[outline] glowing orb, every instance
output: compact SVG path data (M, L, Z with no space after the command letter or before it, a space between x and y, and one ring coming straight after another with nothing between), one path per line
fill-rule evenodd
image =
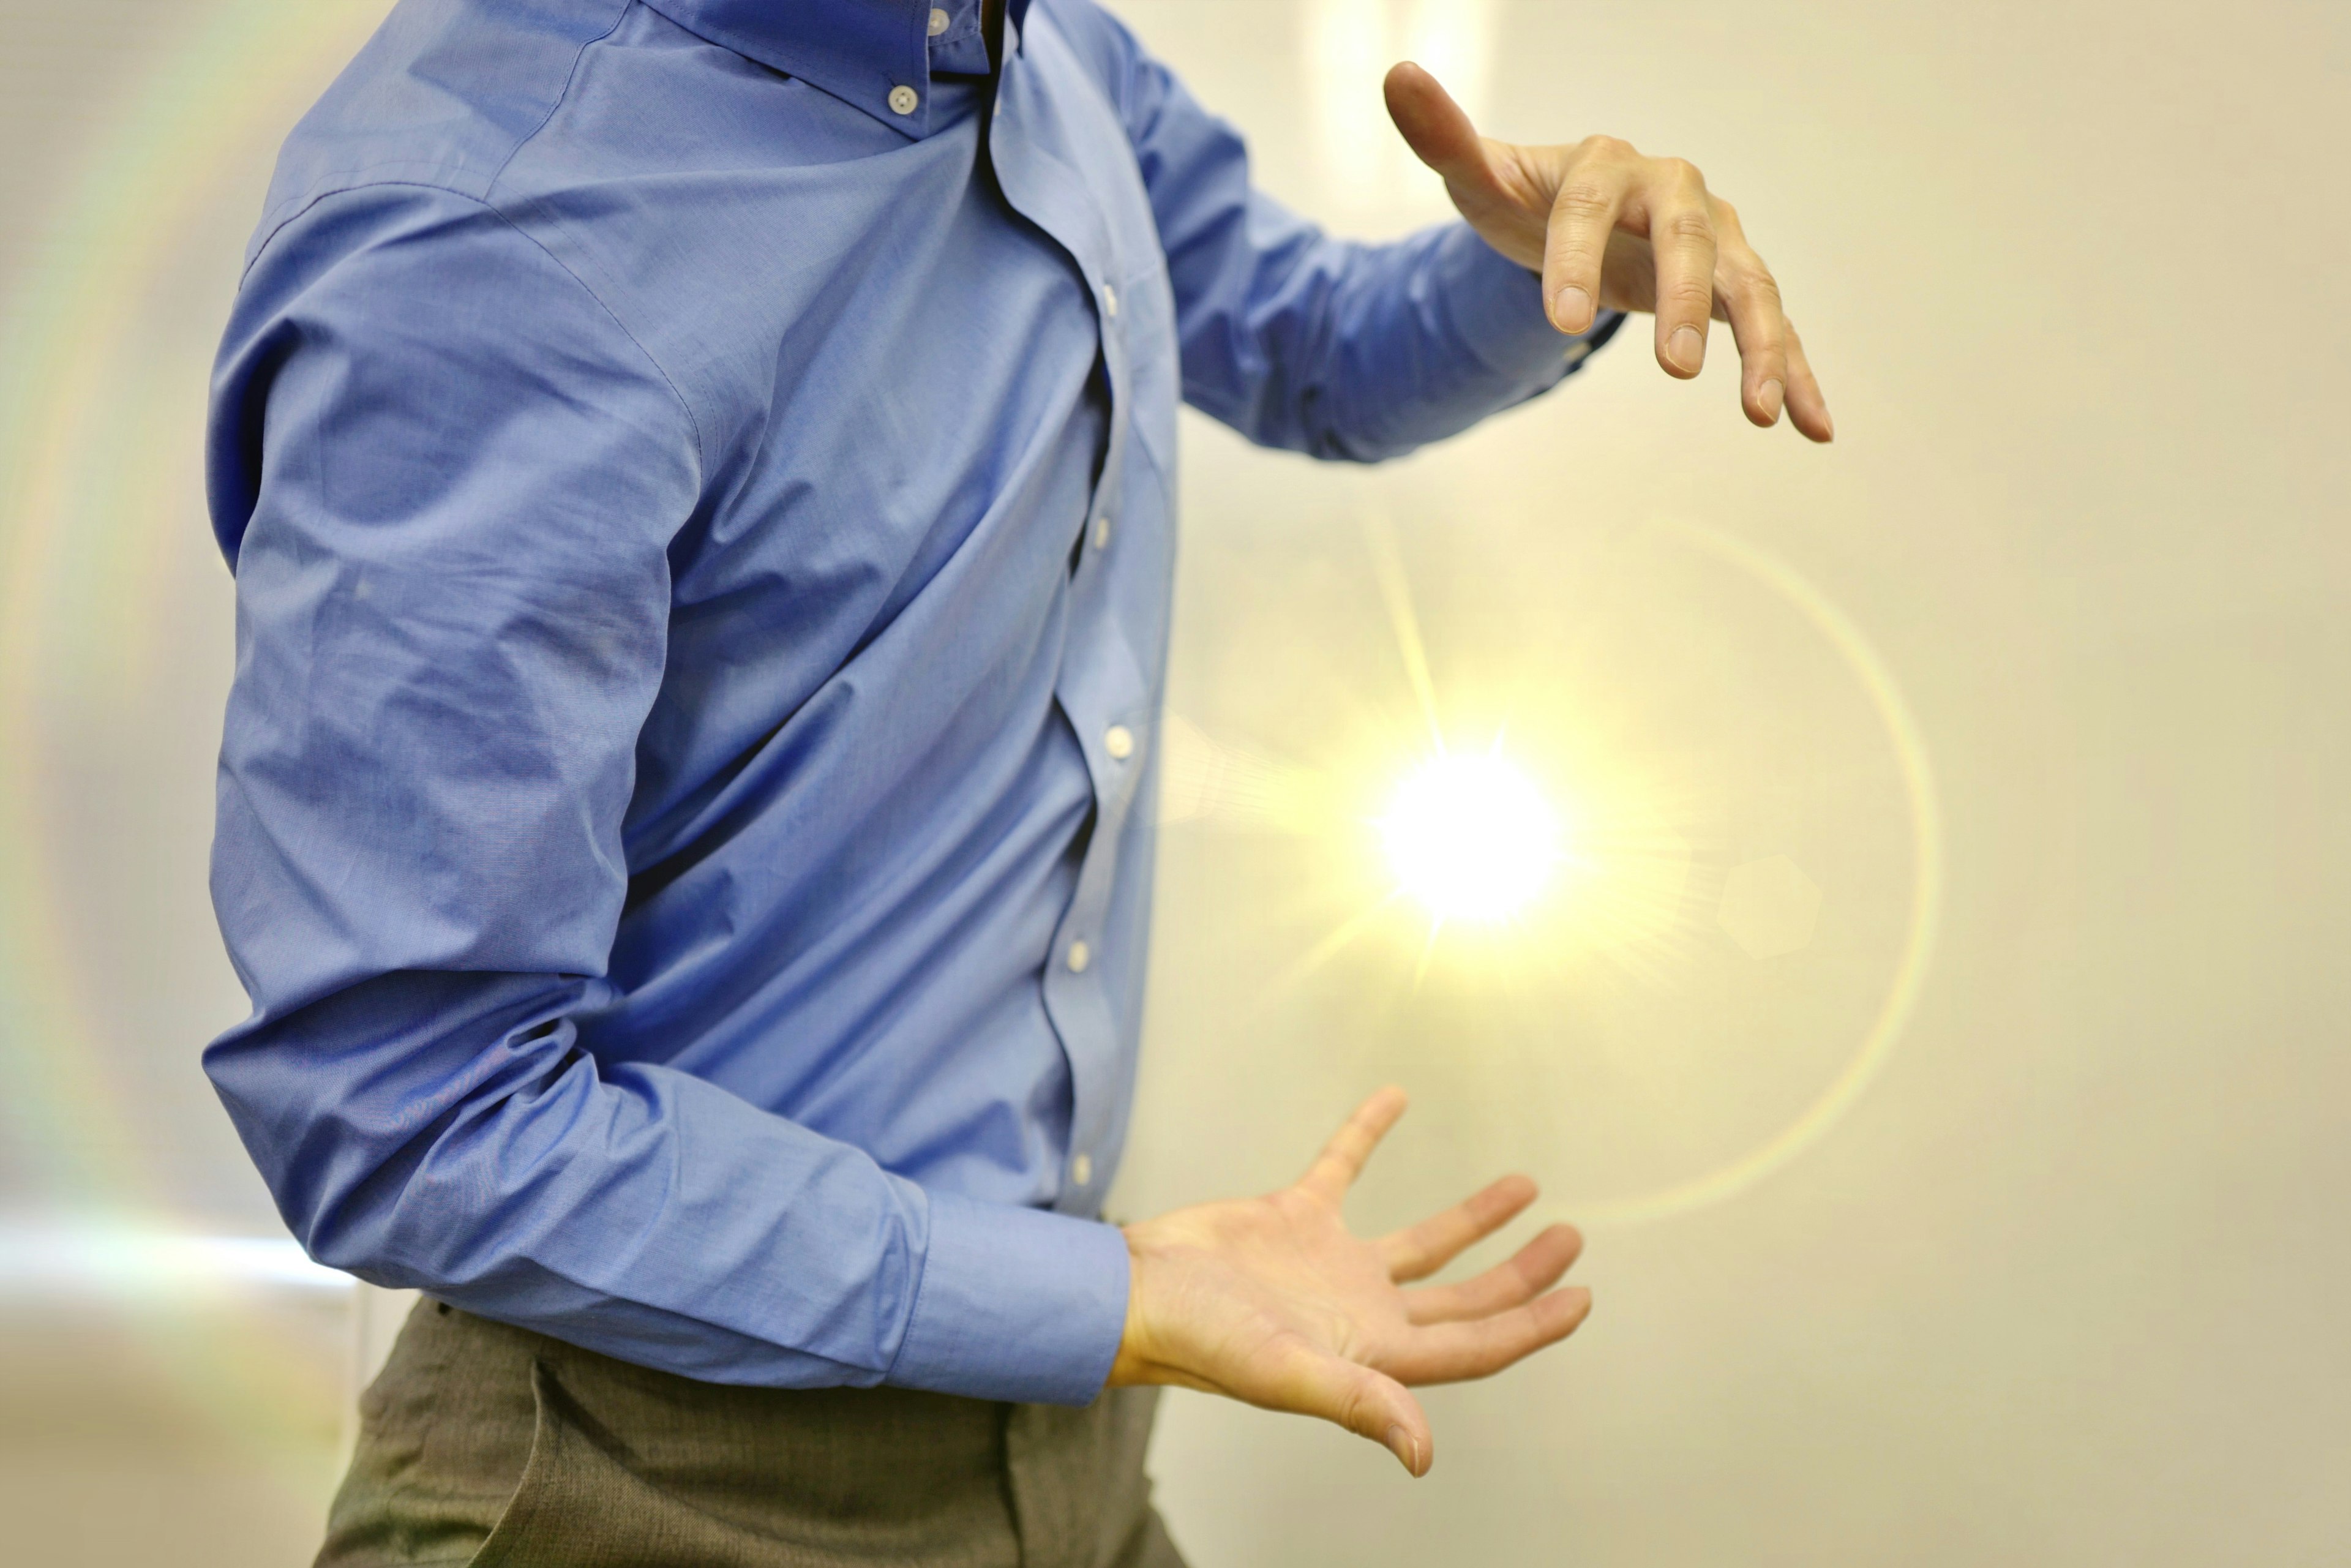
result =
M1560 858L1559 821L1530 779L1496 754L1439 756L1405 779L1379 825L1391 866L1404 887L1442 919L1494 920L1512 915L1542 893Z

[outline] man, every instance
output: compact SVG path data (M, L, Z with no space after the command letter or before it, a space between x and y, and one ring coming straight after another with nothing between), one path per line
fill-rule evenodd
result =
M288 141L222 352L213 431L211 505L239 591L239 653L222 765L214 901L255 1013L209 1050L206 1066L294 1231L320 1260L428 1296L368 1401L322 1563L1175 1563L1140 1472L1153 1385L1174 1383L1341 1422L1425 1473L1434 1439L1407 1385L1486 1375L1573 1330L1589 1296L1556 1287L1580 1244L1561 1226L1466 1284L1404 1290L1525 1208L1533 1186L1512 1177L1396 1236L1352 1238L1340 1199L1403 1101L1375 1094L1292 1189L1114 1228L1098 1218L1124 1138L1144 973L1179 396L1260 442L1360 461L1401 453L1552 388L1631 310L1654 308L1660 364L1696 375L1712 317L1736 332L1747 417L1829 439L1830 419L1764 268L1693 169L1606 140L1531 150L1482 141L1433 79L1397 67L1389 107L1468 221L1382 247L1334 242L1249 189L1242 143L1089 0L407 0Z

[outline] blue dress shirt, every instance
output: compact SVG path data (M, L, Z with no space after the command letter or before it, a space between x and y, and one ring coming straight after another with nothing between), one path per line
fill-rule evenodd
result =
M1456 225L1382 247L1336 242L1249 190L1244 146L1091 0L1015 0L1004 67L991 74L975 0L947 5L944 31L916 0L406 0L287 141L221 353L211 434L210 504L238 590L238 654L220 769L214 904L254 1012L208 1050L205 1065L295 1233L319 1260L633 1361L716 1381L786 1385L894 1384L987 1397L1082 1403L1100 1388L1120 1340L1129 1270L1121 1236L1097 1218L1126 1126L1146 958L1156 730L1168 629L1179 396L1260 442L1360 461L1405 451L1551 387L1582 354L1544 323L1536 279Z

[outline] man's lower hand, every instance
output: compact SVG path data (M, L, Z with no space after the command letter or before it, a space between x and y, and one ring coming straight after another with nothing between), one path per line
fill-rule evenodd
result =
M1582 1237L1565 1224L1545 1228L1508 1261L1459 1284L1405 1290L1519 1215L1537 1196L1529 1177L1511 1176L1416 1226L1371 1241L1351 1235L1341 1214L1343 1198L1374 1147L1406 1109L1404 1092L1391 1087L1363 1103L1296 1185L1258 1198L1200 1205L1124 1228L1134 1270L1123 1339L1109 1381L1113 1385L1169 1384L1222 1394L1265 1407L1321 1416L1388 1447L1414 1476L1426 1475L1434 1457L1428 1418L1406 1386L1485 1377L1570 1334L1590 1312L1591 1294L1579 1287L1551 1291L1581 1252Z

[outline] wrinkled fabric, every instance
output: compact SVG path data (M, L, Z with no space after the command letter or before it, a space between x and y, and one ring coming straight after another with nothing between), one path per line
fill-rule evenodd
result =
M205 1066L294 1232L320 1261L611 1355L709 1381L799 1386L887 1383L976 1397L1084 1404L1102 1385L1123 1324L1127 1256L1098 1213L1127 1128L1147 941L1158 714L1168 630L1179 398L1265 443L1357 461L1402 453L1552 387L1614 322L1575 342L1544 324L1535 279L1455 225L1379 247L1337 243L1250 190L1243 144L1090 0L1016 3L1004 68L991 76L972 0L937 38L902 0L406 0L287 141L221 353L211 433L210 503L237 585L238 654L220 767L214 906L254 1012L206 1051Z

